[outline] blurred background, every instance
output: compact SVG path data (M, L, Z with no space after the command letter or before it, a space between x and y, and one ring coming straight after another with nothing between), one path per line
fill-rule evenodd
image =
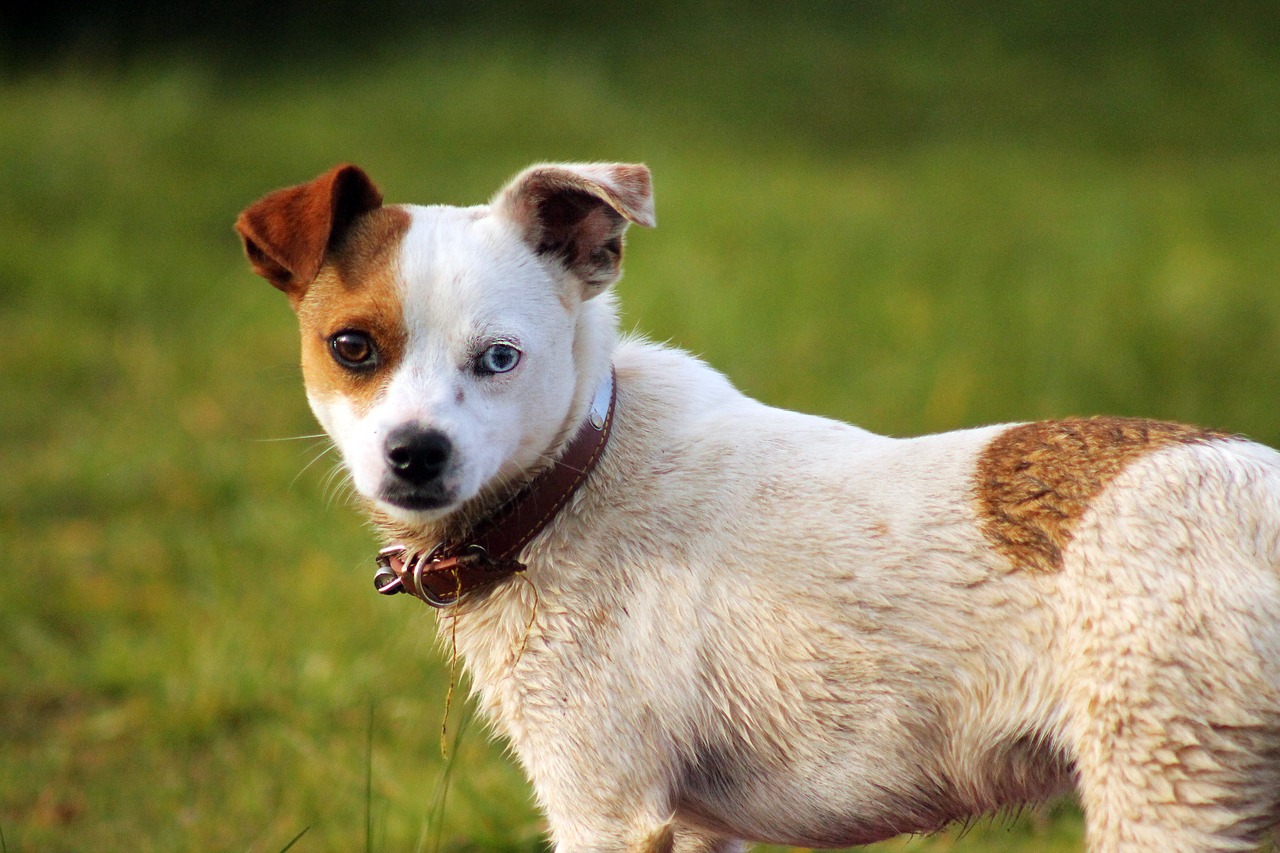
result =
M417 1L19 3L0 13L0 341L9 346L0 370L0 850L539 851L542 827L521 775L471 718L462 675L443 734L450 670L426 608L373 594L370 558L378 543L351 506L302 398L294 322L283 297L247 270L230 223L253 198L349 159L367 168L391 201L477 203L531 160L647 161L655 173L659 229L631 235L621 293L625 328L695 350L761 399L901 436L994 422L1101 412L1198 422L1280 445L1280 5L1273 2L836 2ZM1079 851L1078 812L1070 802L876 850Z

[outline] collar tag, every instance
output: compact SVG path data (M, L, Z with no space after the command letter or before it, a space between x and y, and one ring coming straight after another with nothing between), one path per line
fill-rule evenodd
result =
M591 403L588 419L592 427L597 431L603 431L607 419L614 391L614 381L613 371L611 370L604 381L599 384Z

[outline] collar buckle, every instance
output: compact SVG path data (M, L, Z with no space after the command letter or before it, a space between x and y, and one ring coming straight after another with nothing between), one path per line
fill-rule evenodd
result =
M444 608L460 602L471 593L511 575L524 571L526 567L516 559L495 559L479 544L470 544L461 548L456 556L440 557L445 548L443 542L426 553L411 553L402 545L392 545L381 550L376 559L377 569L374 579L375 588L383 595L409 593L436 608Z
M381 549L375 558L376 568L374 579L374 585L377 592L383 595L393 595L408 592L405 588L400 575L393 567L394 561L398 559L403 566L403 556L407 549L403 545L394 544Z

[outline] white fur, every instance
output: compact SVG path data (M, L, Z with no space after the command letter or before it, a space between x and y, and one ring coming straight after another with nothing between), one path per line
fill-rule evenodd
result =
M1163 449L1128 466L1085 513L1057 573L1017 569L984 538L974 494L974 461L1003 426L908 439L888 439L842 423L770 408L741 395L719 374L685 353L636 340L617 343L611 296L584 297L571 273L536 255L500 203L491 208L415 208L398 264L410 348L384 393L362 417L340 401L312 401L345 457L359 492L427 544L468 501L512 488L560 447L612 363L619 393L613 436L598 468L570 505L524 553L528 573L442 615L473 677L481 706L527 770L559 851L653 850L730 851L743 839L807 846L847 845L936 828L954 819L1079 788L1092 851L1251 850L1280 809L1280 456L1259 446L1229 439ZM439 512L415 512L379 504L382 435L404 421L429 422L458 446L449 481L454 503ZM513 373L479 379L464 367L477 341L517 340L525 356Z

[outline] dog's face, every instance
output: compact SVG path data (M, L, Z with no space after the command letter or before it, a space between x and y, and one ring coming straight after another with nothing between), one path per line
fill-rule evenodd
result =
M304 379L311 408L339 448L358 493L391 518L410 524L444 517L494 483L508 482L537 464L572 427L573 404L583 394L583 365L593 354L592 324L582 322L594 299L618 277L623 235L628 222L653 225L649 173L642 165L535 166L515 178L487 207L383 206L378 191L358 167L340 166L308 183L271 193L244 211L236 223L254 269L288 295L300 321Z

